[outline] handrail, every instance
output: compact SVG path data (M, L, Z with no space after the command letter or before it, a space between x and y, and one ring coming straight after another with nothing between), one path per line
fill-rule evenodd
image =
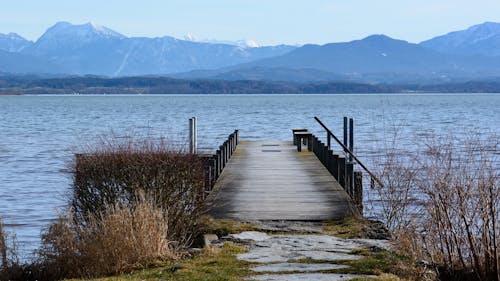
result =
M376 180L379 185L383 187L384 186L381 180L368 169L356 156L348 147L343 144L319 118L315 116L314 118L326 131L329 135L333 137L336 142L344 149L344 151L348 152L357 163L370 175L371 179Z

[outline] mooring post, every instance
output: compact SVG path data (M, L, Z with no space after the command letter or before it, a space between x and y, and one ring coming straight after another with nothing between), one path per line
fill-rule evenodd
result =
M193 117L189 119L189 148L190 153L195 154L197 153L197 124L196 117Z

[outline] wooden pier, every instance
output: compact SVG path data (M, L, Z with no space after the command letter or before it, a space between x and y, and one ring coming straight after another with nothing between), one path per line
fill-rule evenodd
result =
M340 141L325 124L315 116L315 120L326 130L326 144L307 129L292 129L292 141L240 141L238 130L235 130L213 155L199 155L205 159L205 191L202 197L207 199L212 217L242 220L289 220L316 221L342 219L351 216L358 216L363 214L363 175L361 171L355 171L355 164L370 175L371 184L383 184L354 154L353 119L344 118L344 142ZM341 151L332 151L332 139L340 146Z
M242 220L298 220L313 221L339 219L359 214L358 210L348 194L323 165L312 151L304 150L298 153L297 148L292 142L265 141L267 142L240 142L227 165L215 184L212 196L212 207L211 215L216 218L224 218Z

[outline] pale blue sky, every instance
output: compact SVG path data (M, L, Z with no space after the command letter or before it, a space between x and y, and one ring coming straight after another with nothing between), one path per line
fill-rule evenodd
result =
M49 27L58 21L67 21L78 24L90 21L103 25L129 36L145 36L154 37L168 35L181 38L190 33L200 38L226 40L250 39L262 44L277 44L281 43L294 44L315 43L320 44L358 39L371 34L383 34L413 42L417 42L438 35L487 21L500 22L500 0L144 0L140 1L118 0L0 0L0 33L16 32L29 39L35 40Z

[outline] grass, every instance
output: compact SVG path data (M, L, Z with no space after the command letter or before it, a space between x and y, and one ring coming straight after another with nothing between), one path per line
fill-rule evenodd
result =
M238 221L226 219L215 219L209 216L204 216L202 219L202 224L204 227L205 233L211 233L215 234L219 237L223 237L229 234L239 233L245 231L259 231L259 229L252 224Z
M372 277L362 278L358 278L352 279L349 281L397 281L404 280L395 275L391 274L381 274L381 275L371 278Z
M323 231L325 234L341 238L358 238L362 237L362 230L365 225L364 220L358 219L353 217L342 220L332 221L327 221L323 227Z
M248 262L241 261L236 258L236 254L245 253L246 249L232 243L225 243L222 248L218 249L206 248L199 254L194 257L182 260L177 263L168 262L155 268L145 269L128 274L118 276L96 279L91 279L95 281L131 281L135 280L148 281L158 281L162 280L181 281L206 281L232 281L243 280L243 278L251 274ZM85 279L71 279L71 281L82 281Z

